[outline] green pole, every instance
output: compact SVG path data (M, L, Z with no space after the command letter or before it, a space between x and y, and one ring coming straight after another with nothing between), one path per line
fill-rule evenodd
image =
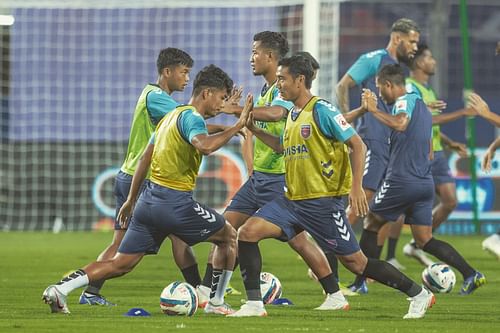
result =
M475 119L472 117L467 117L466 122L466 130L467 144L471 154L470 161L471 186L472 202L472 207L473 221L476 233L480 233L480 227L478 215L477 192L477 179L476 166L475 145L476 147L475 138ZM466 106L467 104L466 100L469 94L472 90L472 73L470 63L470 53L468 29L467 3L466 0L460 0L460 25L462 45L464 76L464 102Z

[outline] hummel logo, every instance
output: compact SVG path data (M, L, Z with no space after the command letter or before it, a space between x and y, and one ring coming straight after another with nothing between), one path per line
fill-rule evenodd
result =
M334 221L336 225L341 238L347 241L351 240L350 239L350 234L346 224L345 224L342 216L340 212L337 212L332 214Z
M207 220L207 222L211 223L216 221L216 218L214 214L207 210L206 210L197 203L196 204L194 207L194 209L199 216L206 220Z
M379 191L374 199L375 203L377 204L381 203L382 200L387 192L388 188L389 190L390 185L384 181L382 185L379 190Z

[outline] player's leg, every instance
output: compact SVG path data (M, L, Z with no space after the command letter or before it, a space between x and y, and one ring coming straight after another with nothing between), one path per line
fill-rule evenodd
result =
M461 294L466 295L471 293L486 282L484 275L470 266L455 248L448 243L437 239L432 236L432 229L430 225L411 224L412 233L418 247L431 254L443 262L455 268L462 274L464 281L462 288L460 291ZM416 218L412 221L418 221Z
M95 280L90 283L82 293L79 300L79 304L98 305L116 305L106 300L100 293L105 281L106 280ZM116 215L118 214L119 210L127 198L130 188L132 176L120 171L115 178L114 192L116 203ZM97 261L103 261L111 259L115 256L125 234L126 230L121 227L118 221L115 220L114 229L114 233L112 241L100 254L97 259Z
M172 249L173 257L177 266L178 266L186 282L195 287L201 284L201 279L195 255L191 247L189 246L183 241L174 235L169 235L172 245Z
M260 208L257 201L256 184L255 175L252 175L238 191L233 198L224 213L224 218L237 230L256 211ZM209 290L211 286L213 271L212 259L214 248L212 246L208 259L204 277L200 286L197 291L201 299L200 306L203 306L203 304L207 298Z
M444 183L438 184L435 187L436 193L440 199L440 203L434 208L432 216L432 229L435 230L444 222L457 206L456 187L454 182L448 182Z
M218 231L207 239L209 241L215 244L215 248L213 254L213 264L210 296L208 304L204 308L206 313L219 314L226 315L234 312L230 306L224 302L224 294L231 278L234 268L237 249L236 248L236 230L227 222L225 222L223 227Z
M404 225L404 216L402 216L394 223L389 223L385 225L388 227L387 240L387 252L385 260L399 270L405 270L406 268L397 260L396 255L396 249L403 225ZM380 246L380 237L378 243ZM383 246L384 241L381 245Z
M362 275L372 279L392 288L395 288L408 295L410 302L408 313L402 318L407 319L413 319L422 318L425 314L426 310L434 304L435 300L434 295L420 286L387 262L365 256L361 250L357 252L349 255L340 255L339 259L344 266L354 273Z
M312 271L321 285L326 295L335 294L340 290L337 278L330 268L330 263L326 256L326 253L332 254L332 251L324 252L318 245L307 239L306 232L300 232L295 237L288 241L289 245L301 256ZM347 302L342 296L342 302L338 304L329 304L322 307L321 306L317 309L323 310L346 309L350 308Z

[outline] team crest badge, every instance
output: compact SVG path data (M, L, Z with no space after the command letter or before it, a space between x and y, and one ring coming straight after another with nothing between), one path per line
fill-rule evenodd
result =
M309 124L304 124L306 125L301 125L301 135L304 139L308 139L311 135L311 125Z

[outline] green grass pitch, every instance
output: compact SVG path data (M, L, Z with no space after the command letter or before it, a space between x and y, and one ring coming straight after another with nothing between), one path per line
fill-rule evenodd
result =
M113 307L91 307L77 304L80 291L76 291L69 296L70 315L50 314L49 309L40 299L42 292L46 286L59 280L65 272L81 267L95 258L112 237L111 233L64 233L55 235L47 233L0 233L0 332L165 332L404 332L500 332L500 263L487 253L481 250L480 244L483 237L440 237L451 242L478 269L486 275L487 284L471 295L464 297L457 294L463 278L457 273L457 285L451 294L437 295L436 305L428 311L425 319L409 321L401 319L408 309L408 302L403 294L378 284L369 284L369 295L348 298L352 309L346 312L322 312L311 310L322 302L324 298L319 284L310 280L306 275L306 266L286 244L272 240L261 242L264 265L263 270L271 272L280 277L284 290L283 296L295 302L294 306L267 306L268 318L226 318L205 314L200 310L192 318L164 316L159 310L159 293L168 283L182 278L173 261L169 241L166 241L159 255L145 257L132 273L120 278L108 281L103 288L103 294L120 305ZM423 268L416 262L403 256L400 249L409 236L404 234L398 245L399 260L407 267L407 274L415 280L421 281L420 275ZM123 313L133 307L142 307L152 313L151 317L124 317ZM208 245L202 244L195 247L201 271L204 271ZM237 288L243 290L240 274L238 269L234 274L233 285ZM227 301L238 308L243 296L228 296ZM352 275L341 268L340 275L344 282L352 281Z

